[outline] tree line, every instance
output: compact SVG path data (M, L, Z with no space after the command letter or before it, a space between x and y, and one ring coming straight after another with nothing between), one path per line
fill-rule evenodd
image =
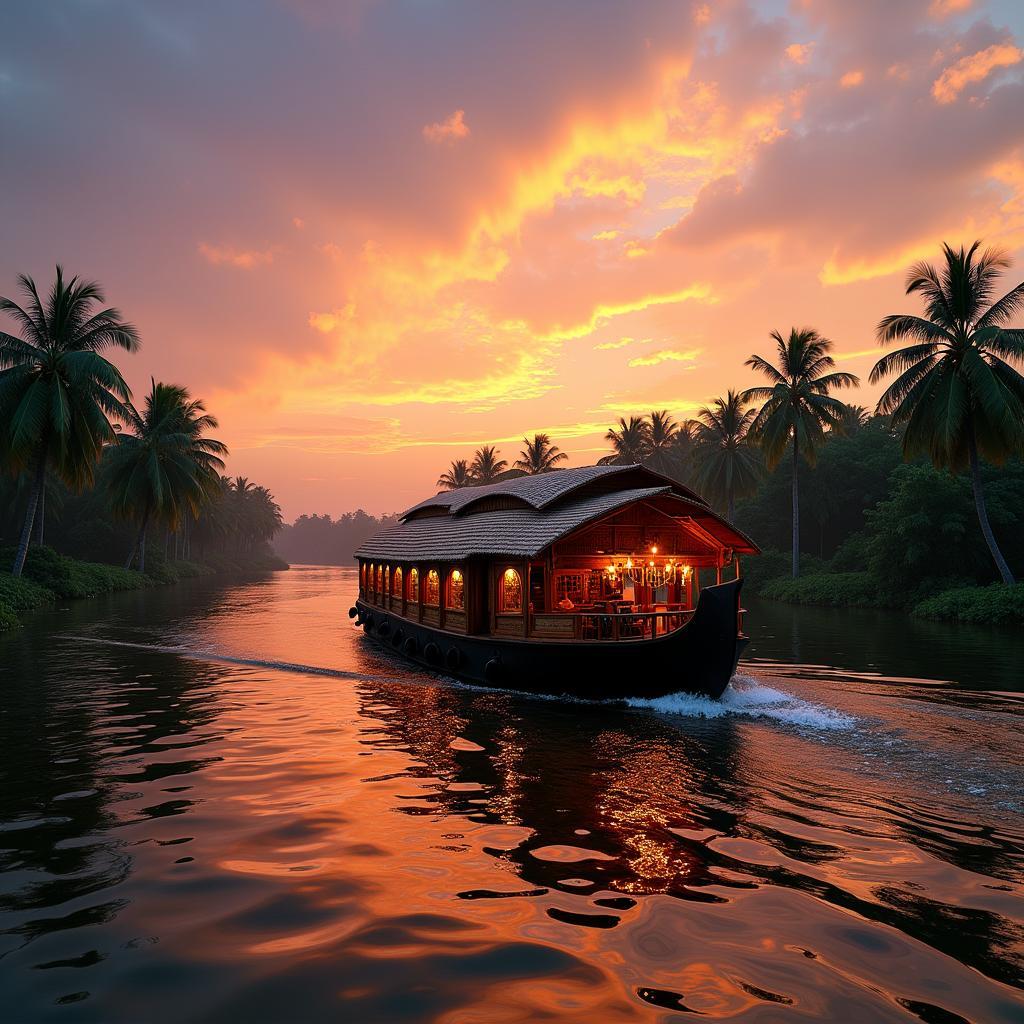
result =
M842 402L833 393L860 385L856 375L836 370L833 343L813 328L792 328L787 336L773 330L774 351L769 357L754 353L744 364L765 377L767 384L725 394L700 410L695 418L676 423L666 409L622 419L605 434L612 450L599 464L642 464L697 489L730 518L743 522L751 512L736 505L765 492L775 495L783 462L789 493L791 576L800 576L802 465L813 469L826 445L872 426L872 437L889 439L906 462L922 461L951 478L966 470L979 533L1003 583L1012 584L1015 578L992 527L986 494L993 484L990 466L1000 466L1024 453L1024 378L1012 365L1024 362L1024 330L1009 325L1024 309L1024 282L995 299L1002 274L1011 264L1004 252L975 243L969 247L942 246L943 263L938 267L922 260L908 270L905 293L922 297L925 315L895 314L884 317L875 331L878 344L902 346L879 358L868 377L872 384L891 378L872 415L866 408ZM566 457L545 433L524 440L520 457L510 468L493 446L479 448L471 460L456 460L437 480L441 488L481 485L513 475L554 471ZM828 520L829 495L815 496L819 524ZM862 526L871 502L858 504L855 515ZM937 473L930 478L937 494L941 489Z
M44 297L31 277L19 275L20 301L0 296L0 311L15 323L19 333L0 333L0 535L16 537L11 572L20 577L31 542L44 544L47 509L56 507L56 533L80 554L102 551L106 560L122 558L126 567L146 571L147 536L163 533L164 553L187 559L195 543L244 553L266 545L281 525L281 512L269 491L241 477L223 476L228 447L210 435L219 423L185 387L153 380L140 408L133 404L132 394L118 367L102 353L114 348L132 354L140 348L139 332L115 307L107 307L99 284L66 275L58 264L53 285ZM86 511L96 540L87 542L78 528ZM125 524L133 528L125 551Z

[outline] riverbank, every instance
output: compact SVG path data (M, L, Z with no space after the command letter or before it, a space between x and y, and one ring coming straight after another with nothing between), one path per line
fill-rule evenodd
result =
M771 550L758 559L749 560L746 583L749 591L764 599L799 605L831 608L897 609L919 618L979 625L1024 625L1024 583L978 585L966 580L951 579L939 584L929 581L897 591L869 571L836 571L825 561L806 556L802 560L803 573L795 580L783 568L788 566L789 556Z
M32 547L29 552L22 577L16 578L5 572L0 572L0 632L20 626L20 614L49 607L61 600L85 598L118 592L172 584L187 579L217 574L287 570L289 564L274 555L265 553L205 556L203 563L156 560L146 574L103 563L81 561L62 555L48 547ZM0 549L0 564L10 564L14 552Z

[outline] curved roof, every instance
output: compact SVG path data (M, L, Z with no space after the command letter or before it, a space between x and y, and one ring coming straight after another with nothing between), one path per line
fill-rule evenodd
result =
M593 484L609 484L609 489L621 489L636 481L635 485L664 486L702 505L706 505L704 499L678 482L638 465L596 465L507 479L490 485L473 486L440 492L405 511L399 518L406 519L419 512L430 509L445 510L453 514L458 514L474 504L487 498L502 497L517 499L525 505L537 509L545 508L574 492Z
M704 500L681 484L639 466L592 466L506 480L495 484L443 492L407 510L397 525L372 536L354 554L365 559L460 561L473 556L531 558L579 528L634 502L655 498L668 499L679 509L671 514L690 518L718 535L722 543L753 554L759 550L750 539L711 510Z

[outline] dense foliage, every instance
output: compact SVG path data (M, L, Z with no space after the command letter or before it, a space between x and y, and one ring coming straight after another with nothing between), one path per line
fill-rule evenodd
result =
M398 520L394 517L384 516L377 518L359 510L353 513L347 513L333 521L329 515L302 515L292 524L283 527L274 542L275 551L283 558L292 564L352 565L354 549L379 530L394 525Z
M99 353L111 347L133 352L140 346L137 331L113 308L104 308L100 286L65 276L58 265L53 286L44 299L31 277L19 276L22 302L0 297L0 309L18 333L0 332L0 544L9 544L10 576L0 575L0 629L12 626L15 614L59 598L82 597L210 571L190 563L194 547L219 568L284 567L270 552L269 543L281 524L280 510L269 492L243 478L229 479L220 475L227 447L207 435L218 423L183 387L154 381L140 413L119 370ZM163 544L149 568L146 561L147 537ZM124 562L125 569L95 563ZM128 571L136 558L140 573Z

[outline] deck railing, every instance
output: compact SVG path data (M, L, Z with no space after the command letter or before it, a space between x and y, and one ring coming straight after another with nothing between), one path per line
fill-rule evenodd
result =
M650 611L599 611L536 613L531 616L530 629L531 636L555 639L592 640L629 640L650 639L671 633L685 625L693 615L693 609Z

